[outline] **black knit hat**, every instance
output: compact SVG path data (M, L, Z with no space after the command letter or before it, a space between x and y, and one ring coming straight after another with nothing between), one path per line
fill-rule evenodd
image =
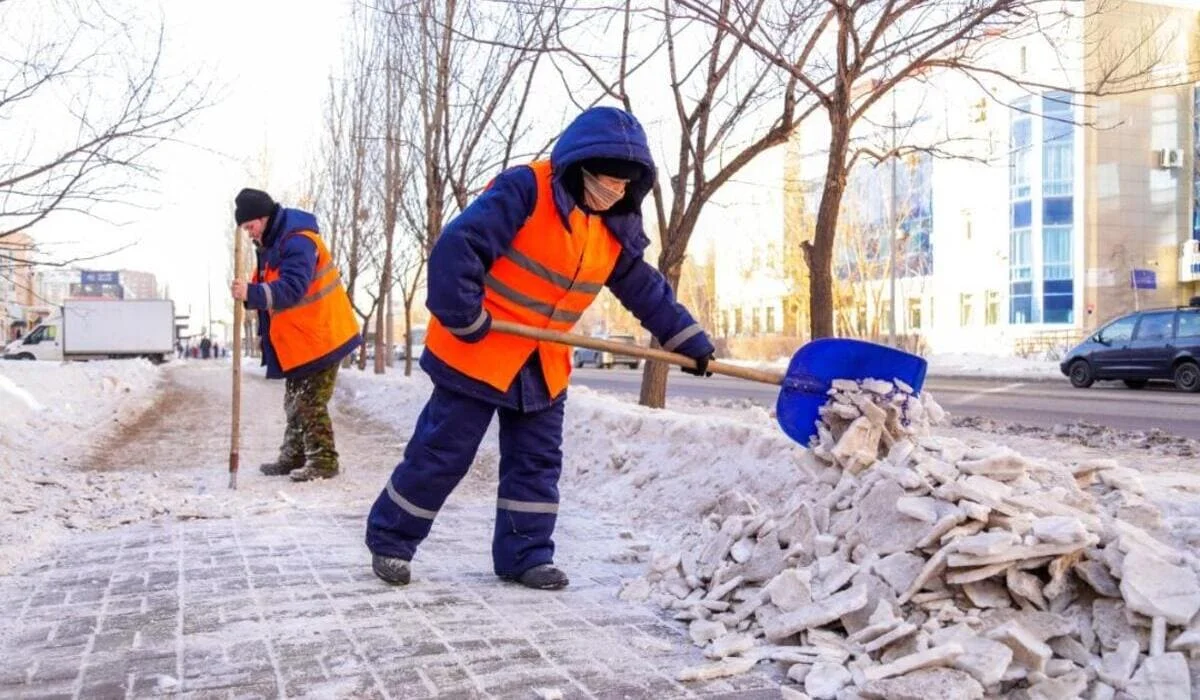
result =
M635 162L616 158L589 158L580 162L581 167L594 175L605 175L632 181L636 181L641 177L644 170L643 166Z
M235 198L235 223L240 226L248 221L271 215L276 205L274 201L268 193L260 190L249 188L243 188Z

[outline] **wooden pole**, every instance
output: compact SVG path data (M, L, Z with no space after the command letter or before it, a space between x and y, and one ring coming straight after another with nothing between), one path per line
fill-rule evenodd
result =
M243 302L235 299L233 303L234 322L233 326L232 380L231 439L229 462L229 488L235 490L239 463L241 394L242 350ZM234 280L243 279L243 238L246 233L237 229L234 234Z
M504 321L493 321L491 326L492 330L533 339L559 343L567 345L630 355L649 360L660 361L688 368L696 368L695 360L686 356L662 350L625 343L561 332L548 329L535 328ZM784 374L710 361L706 369L714 373L774 385L781 385L785 378Z

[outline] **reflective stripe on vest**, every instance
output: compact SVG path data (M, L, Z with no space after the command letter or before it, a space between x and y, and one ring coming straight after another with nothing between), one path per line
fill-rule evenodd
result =
M302 235L312 240L318 251L314 274L305 294L295 304L283 309L275 308L269 283L280 279L279 269L268 267L263 271L262 280L270 314L270 338L281 367L285 372L320 359L338 349L358 334L359 328L338 270L321 238L312 232L302 231L290 235Z
M566 331L571 329L604 286L620 254L622 247L598 216L588 216L576 207L570 213L566 227L554 203L551 166L547 160L531 163L538 191L533 211L515 237L508 251L495 260L484 281L484 311L495 319L515 322L534 327ZM447 328L434 319L429 324L425 346L446 364L503 392L536 349L550 394L553 398L565 390L572 365L569 346L526 339L492 331L476 344L466 343L457 338L477 331L486 320L482 316L464 328Z

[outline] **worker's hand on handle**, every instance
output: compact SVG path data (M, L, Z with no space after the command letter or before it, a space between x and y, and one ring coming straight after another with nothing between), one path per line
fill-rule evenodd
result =
M700 358L693 358L697 364L695 368L680 367L682 372L702 377L710 377L713 373L707 369L708 363L715 358L710 354Z
M248 283L241 280L233 280L230 285L231 292L232 296L235 300L244 301L247 299L247 295Z

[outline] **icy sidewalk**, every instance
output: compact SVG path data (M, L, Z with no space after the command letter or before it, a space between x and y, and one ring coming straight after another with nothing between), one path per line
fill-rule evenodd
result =
M780 678L769 666L740 678L682 685L673 678L679 669L702 661L677 626L650 607L616 600L620 579L638 576L642 566L610 562L623 547L612 526L578 510L559 519L560 561L572 577L572 585L562 593L533 591L499 581L490 571L489 538L494 511L492 505L475 500L447 506L416 561L413 585L392 589L373 577L362 541L363 514L340 508L331 511L301 510L242 519L147 523L73 538L48 563L0 583L0 606L11 612L0 648L0 697L222 697L537 698L537 688L567 698L778 698Z
M770 666L738 679L682 684L674 680L681 669L704 662L678 625L657 608L616 599L622 581L644 574L644 564L633 563L653 538L623 522L630 510L661 512L666 499L643 493L630 509L632 473L596 469L596 454L609 455L608 441L635 443L634 436L608 427L570 449L574 470L594 468L593 478L565 485L556 559L573 578L565 592L532 591L500 581L491 573L490 542L493 525L497 455L495 435L488 436L476 465L447 504L414 564L414 584L391 589L372 575L363 538L365 514L400 452L429 389L423 380L342 376L334 419L345 472L333 481L298 484L257 474L256 463L271 458L282 427L281 386L249 375L244 384L243 470L236 492L226 489L228 369L198 364L167 369L154 408L135 419L120 403L104 410L127 422L96 455L68 455L60 442L31 443L17 474L29 482L22 492L36 508L0 522L0 532L45 531L31 543L11 547L25 550L13 575L1 578L0 697L363 697L536 698L538 688L570 698L778 697L782 674ZM574 430L591 433L603 406L581 399ZM647 411L621 407L605 419L635 430ZM66 434L53 415L37 414L38 428ZM87 388L92 379L62 375L59 384ZM47 384L18 377L19 383L36 391ZM137 370L124 365L107 368L112 373ZM651 445L656 460L665 447Z

